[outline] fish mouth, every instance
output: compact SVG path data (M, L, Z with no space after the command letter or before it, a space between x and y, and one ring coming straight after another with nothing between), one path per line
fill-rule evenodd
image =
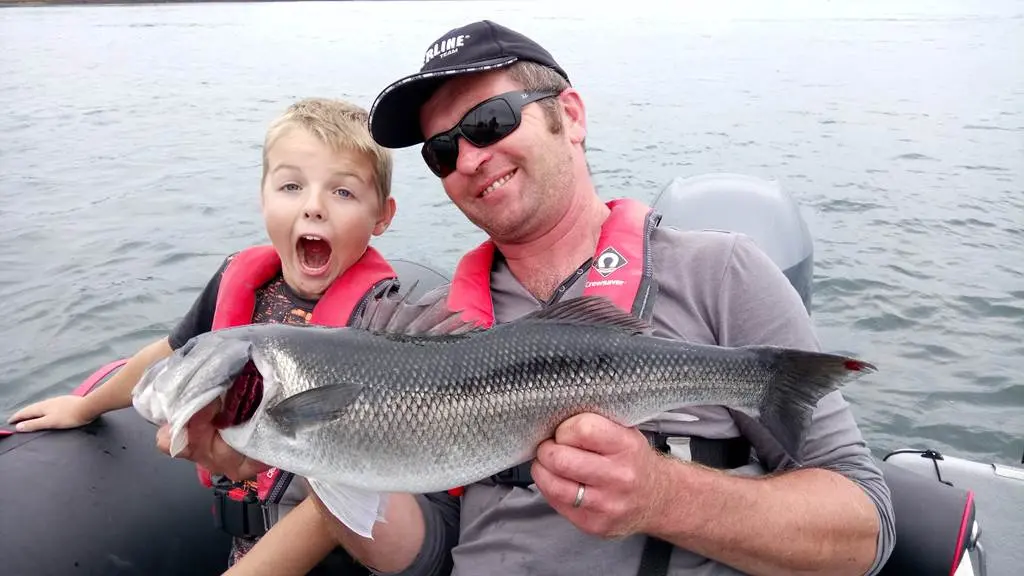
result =
M242 425L252 419L261 403L263 395L263 378L252 359L250 359L235 378L231 386L225 394L222 401L220 410L213 420L213 425L219 429Z

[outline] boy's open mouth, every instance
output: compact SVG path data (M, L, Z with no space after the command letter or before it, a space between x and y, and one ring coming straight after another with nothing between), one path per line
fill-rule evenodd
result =
M321 237L314 235L301 235L296 244L296 252L299 264L303 272L309 275L317 275L325 273L328 269L332 250L330 243Z
M216 428L224 428L243 424L253 417L262 400L263 388L263 378L251 359L236 378L224 397L220 411L214 418L213 423Z

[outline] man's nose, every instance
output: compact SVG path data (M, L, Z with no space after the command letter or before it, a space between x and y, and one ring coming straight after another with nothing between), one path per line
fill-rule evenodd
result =
M479 148L468 142L463 138L458 141L458 155L456 165L456 170L464 174L469 175L476 173L481 165L489 159L493 154L485 148Z

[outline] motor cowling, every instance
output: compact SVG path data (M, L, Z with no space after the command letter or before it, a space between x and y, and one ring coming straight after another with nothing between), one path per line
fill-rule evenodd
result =
M725 173L714 173L685 178L678 177L669 182L653 201L652 207L662 215L661 225L684 230L718 230L741 233L750 237L784 273L799 294L809 313L811 308L813 285L813 243L810 232L795 200L776 182L745 175Z

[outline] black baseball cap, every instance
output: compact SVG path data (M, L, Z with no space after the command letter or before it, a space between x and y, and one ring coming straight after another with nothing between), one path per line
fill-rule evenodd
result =
M369 114L369 125L372 136L380 145L391 148L400 148L423 142L425 138L419 126L419 110L443 82L455 76L507 67L518 61L530 61L552 68L568 81L568 76L547 50L523 34L488 20L483 20L450 30L430 45L424 56L424 62L419 72L397 80L382 90L371 107Z

